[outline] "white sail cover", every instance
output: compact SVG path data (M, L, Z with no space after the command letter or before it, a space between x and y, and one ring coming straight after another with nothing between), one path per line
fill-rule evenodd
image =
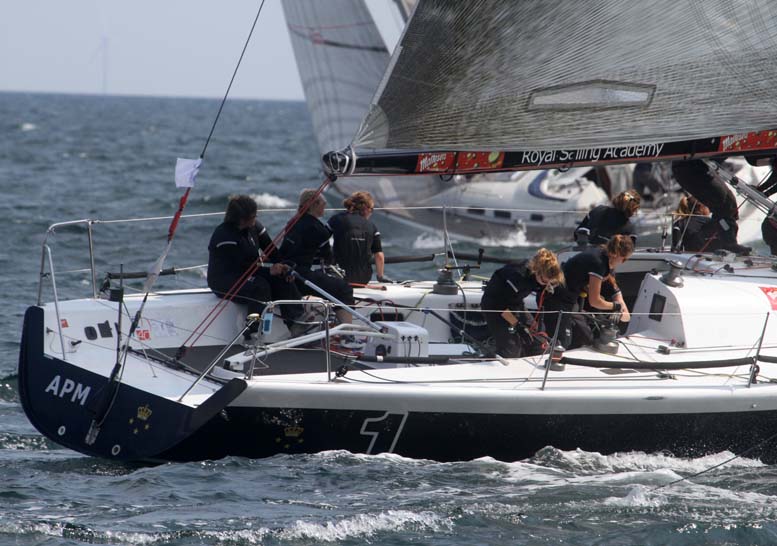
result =
M572 149L671 142L777 128L777 3L772 0L585 0L466 0L419 0L384 82L352 144L356 149L433 150L500 150L511 151Z
M345 147L349 144L367 110L390 59L390 55L368 10L362 0L283 0L282 4L307 102L320 150L326 151Z

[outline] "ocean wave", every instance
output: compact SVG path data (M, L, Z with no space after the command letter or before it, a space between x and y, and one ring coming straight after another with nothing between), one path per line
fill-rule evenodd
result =
M18 374L12 374L7 376L0 378L0 401L5 402L11 402L15 403L19 401L18 390Z
M33 123L28 122L24 122L19 125L19 130L23 131L21 132L26 132L33 131L37 129L37 125Z
M538 243L528 241L524 231L516 231L504 238L500 238L486 237L479 240L478 243L484 246L492 247L496 246L509 248L536 247Z
M311 539L322 542L334 542L351 538L370 538L381 532L450 532L453 528L453 523L450 518L440 516L431 512L421 512L417 513L405 510L390 510L373 514L361 514L332 522L316 523L297 521L290 527L278 533L279 538L292 540Z
M364 462L377 462L381 461L388 462L405 466L418 466L432 464L445 464L426 459L415 459L392 453L369 454L359 453L355 453L345 450L330 450L309 455L310 457L326 461L342 461L351 462L355 461Z
M13 536L16 542L23 536L58 537L81 543L108 544L128 544L135 545L188 543L192 539L214 545L261 544L272 531L266 528L213 531L193 529L154 532L100 529L77 523L57 521L47 521L43 518L34 522L24 521L18 522L8 521L0 522L0 535L7 534Z
M54 444L50 442L40 435L26 435L10 433L0 433L0 450L7 450L32 451L41 451L50 449Z
M412 245L412 249L442 249L445 244L444 238L437 234L433 234L426 232L417 236Z
M546 447L538 452L531 460L536 463L569 471L577 475L584 474L599 474L607 472L650 471L670 469L676 472L696 473L707 469L733 457L732 453L727 451L695 458L679 457L665 453L624 452L605 455L595 452L589 452L579 449L572 451L565 451L550 447ZM738 457L726 465L751 468L765 466L760 460Z
M289 208L293 207L294 203L282 197L270 193L266 193L252 194L251 196L257 203L259 209L266 209Z
M188 539L203 540L210 544L261 544L267 540L286 541L312 540L316 543L329 543L350 539L368 539L385 532L424 533L450 532L454 526L450 518L442 517L430 512L415 513L407 510L389 510L372 514L362 514L333 521L320 523L298 520L288 526L274 529L260 526L254 528L249 520L240 522L246 528L217 530L209 529L199 529L144 531L101 529L88 525L39 517L36 521L3 521L0 525L0 535L7 534L18 538L25 535L48 537L59 537L86 543L101 543L142 545L147 544L166 544L184 542Z

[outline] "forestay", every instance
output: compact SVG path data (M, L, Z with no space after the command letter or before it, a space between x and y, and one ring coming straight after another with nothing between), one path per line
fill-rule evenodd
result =
M516 162L536 168L556 164L589 163L721 153L774 148L777 111L777 20L772 16L774 3L764 0L657 0L648 3L623 0L570 1L528 0L514 2L423 0L416 8L372 106L352 144L359 158L401 151L500 151L514 157L493 153L471 158L478 168L458 163L462 170L497 170ZM452 167L449 157L427 157L426 163L407 161L394 172L433 172L429 165Z

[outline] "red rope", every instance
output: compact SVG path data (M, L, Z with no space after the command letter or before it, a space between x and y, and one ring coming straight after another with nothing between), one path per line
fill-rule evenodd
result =
M182 196L179 201L179 206L172 220L168 230L168 236L167 241L170 242L173 238L179 222L180 218L185 207L192 187L188 187L185 192Z
M538 308L533 320L529 328L529 332L532 337L543 339L541 346L543 350L547 349L548 344L548 340L550 340L550 336L545 331L539 330L540 318L545 296L547 292L545 287L542 289L538 303Z

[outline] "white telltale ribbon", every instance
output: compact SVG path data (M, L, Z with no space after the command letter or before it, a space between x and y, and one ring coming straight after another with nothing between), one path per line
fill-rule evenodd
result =
M202 162L202 158L194 159L177 158L175 170L175 183L177 188L189 188L193 187Z

